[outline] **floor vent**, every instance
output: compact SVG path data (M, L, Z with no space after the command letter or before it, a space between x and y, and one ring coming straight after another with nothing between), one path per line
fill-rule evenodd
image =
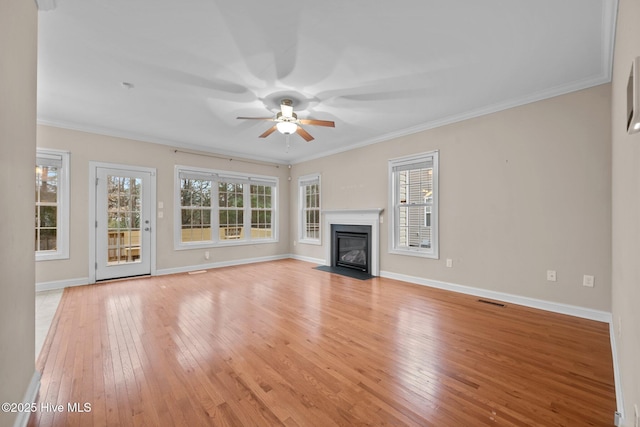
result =
M477 301L483 303L497 306L501 307L505 307L505 304L500 303L486 300L482 299L480 299Z
M192 271L188 272L189 275L200 274L206 273L208 271L206 270L199 270L195 271Z

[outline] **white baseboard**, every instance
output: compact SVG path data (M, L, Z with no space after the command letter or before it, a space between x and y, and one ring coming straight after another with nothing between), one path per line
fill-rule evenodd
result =
M488 290L467 286L406 275L385 271L381 271L379 276L411 283L456 292L490 299L502 301L548 311L607 323L611 323L612 317L611 313L582 307L525 297L506 293Z
M56 281L44 282L36 283L36 292L48 291L53 290L63 289L69 287L85 285L89 284L89 277L85 278L81 278L61 280Z
M25 393L22 403L26 404L30 404L35 402L39 391L40 385L41 375L39 371L35 371L32 377L28 387ZM14 427L26 427L28 423L29 418L31 414L30 412L18 412L18 415L14 423Z
M191 271L205 270L240 265L256 263L261 262L272 261L291 258L288 253L283 255L278 255L263 257L250 258L234 260L187 266L181 267L162 269L156 270L156 275L165 275L190 272Z
M618 361L617 344L616 346L615 329L613 324L613 320L609 324L609 329L613 363L614 377L614 383L616 394L617 411L620 415L622 420L624 420L624 407L623 390L621 377L620 368Z
M325 260L323 259L308 257L295 254L291 254L290 253L289 258L297 260L316 264L321 265L325 265Z

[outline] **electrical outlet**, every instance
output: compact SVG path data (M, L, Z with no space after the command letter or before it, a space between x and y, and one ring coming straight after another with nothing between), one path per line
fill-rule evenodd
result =
M446 267L451 268L452 268L452 261L453 263L452 259L448 259L450 258L446 259Z
M588 287L594 287L594 276L590 275L584 275L583 278L583 286Z
M210 256L210 255L209 251L205 251L204 258L205 256L205 260L209 260Z
M557 280L556 271L554 270L547 270L547 281L551 281L554 282Z

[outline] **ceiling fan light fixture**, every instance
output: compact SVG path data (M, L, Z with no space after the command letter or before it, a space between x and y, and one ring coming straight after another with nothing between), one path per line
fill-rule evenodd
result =
M266 138L277 130L282 134L288 135L295 133L307 142L315 140L301 125L310 125L332 127L336 127L333 121L310 119L298 119L297 115L293 110L292 101L289 99L283 99L281 102L281 111L277 112L275 118L271 117L237 117L237 119L256 120L275 122L276 123L258 137L260 138ZM289 140L287 136L287 145Z
M277 130L281 133L287 135L287 134L291 134L296 132L298 127L296 123L285 121L281 121L283 122L278 122L276 125Z

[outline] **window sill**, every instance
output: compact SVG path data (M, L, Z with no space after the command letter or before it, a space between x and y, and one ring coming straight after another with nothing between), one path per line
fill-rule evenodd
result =
M64 253L59 252L55 252L53 253L36 253L35 256L35 261L37 262L44 261L65 260L69 259L69 255Z
M216 242L212 241L192 243L190 244L181 243L174 246L174 250L188 250L208 248L224 247L237 246L249 246L259 244L271 244L280 242L278 239L263 239L261 240L239 240Z
M300 239L299 238L298 243L302 244L306 244L311 245L321 246L322 244L320 239Z
M419 250L399 249L393 248L389 250L390 255L391 254L410 256L425 258L434 259L439 259L439 255L434 251L430 251L428 252Z

